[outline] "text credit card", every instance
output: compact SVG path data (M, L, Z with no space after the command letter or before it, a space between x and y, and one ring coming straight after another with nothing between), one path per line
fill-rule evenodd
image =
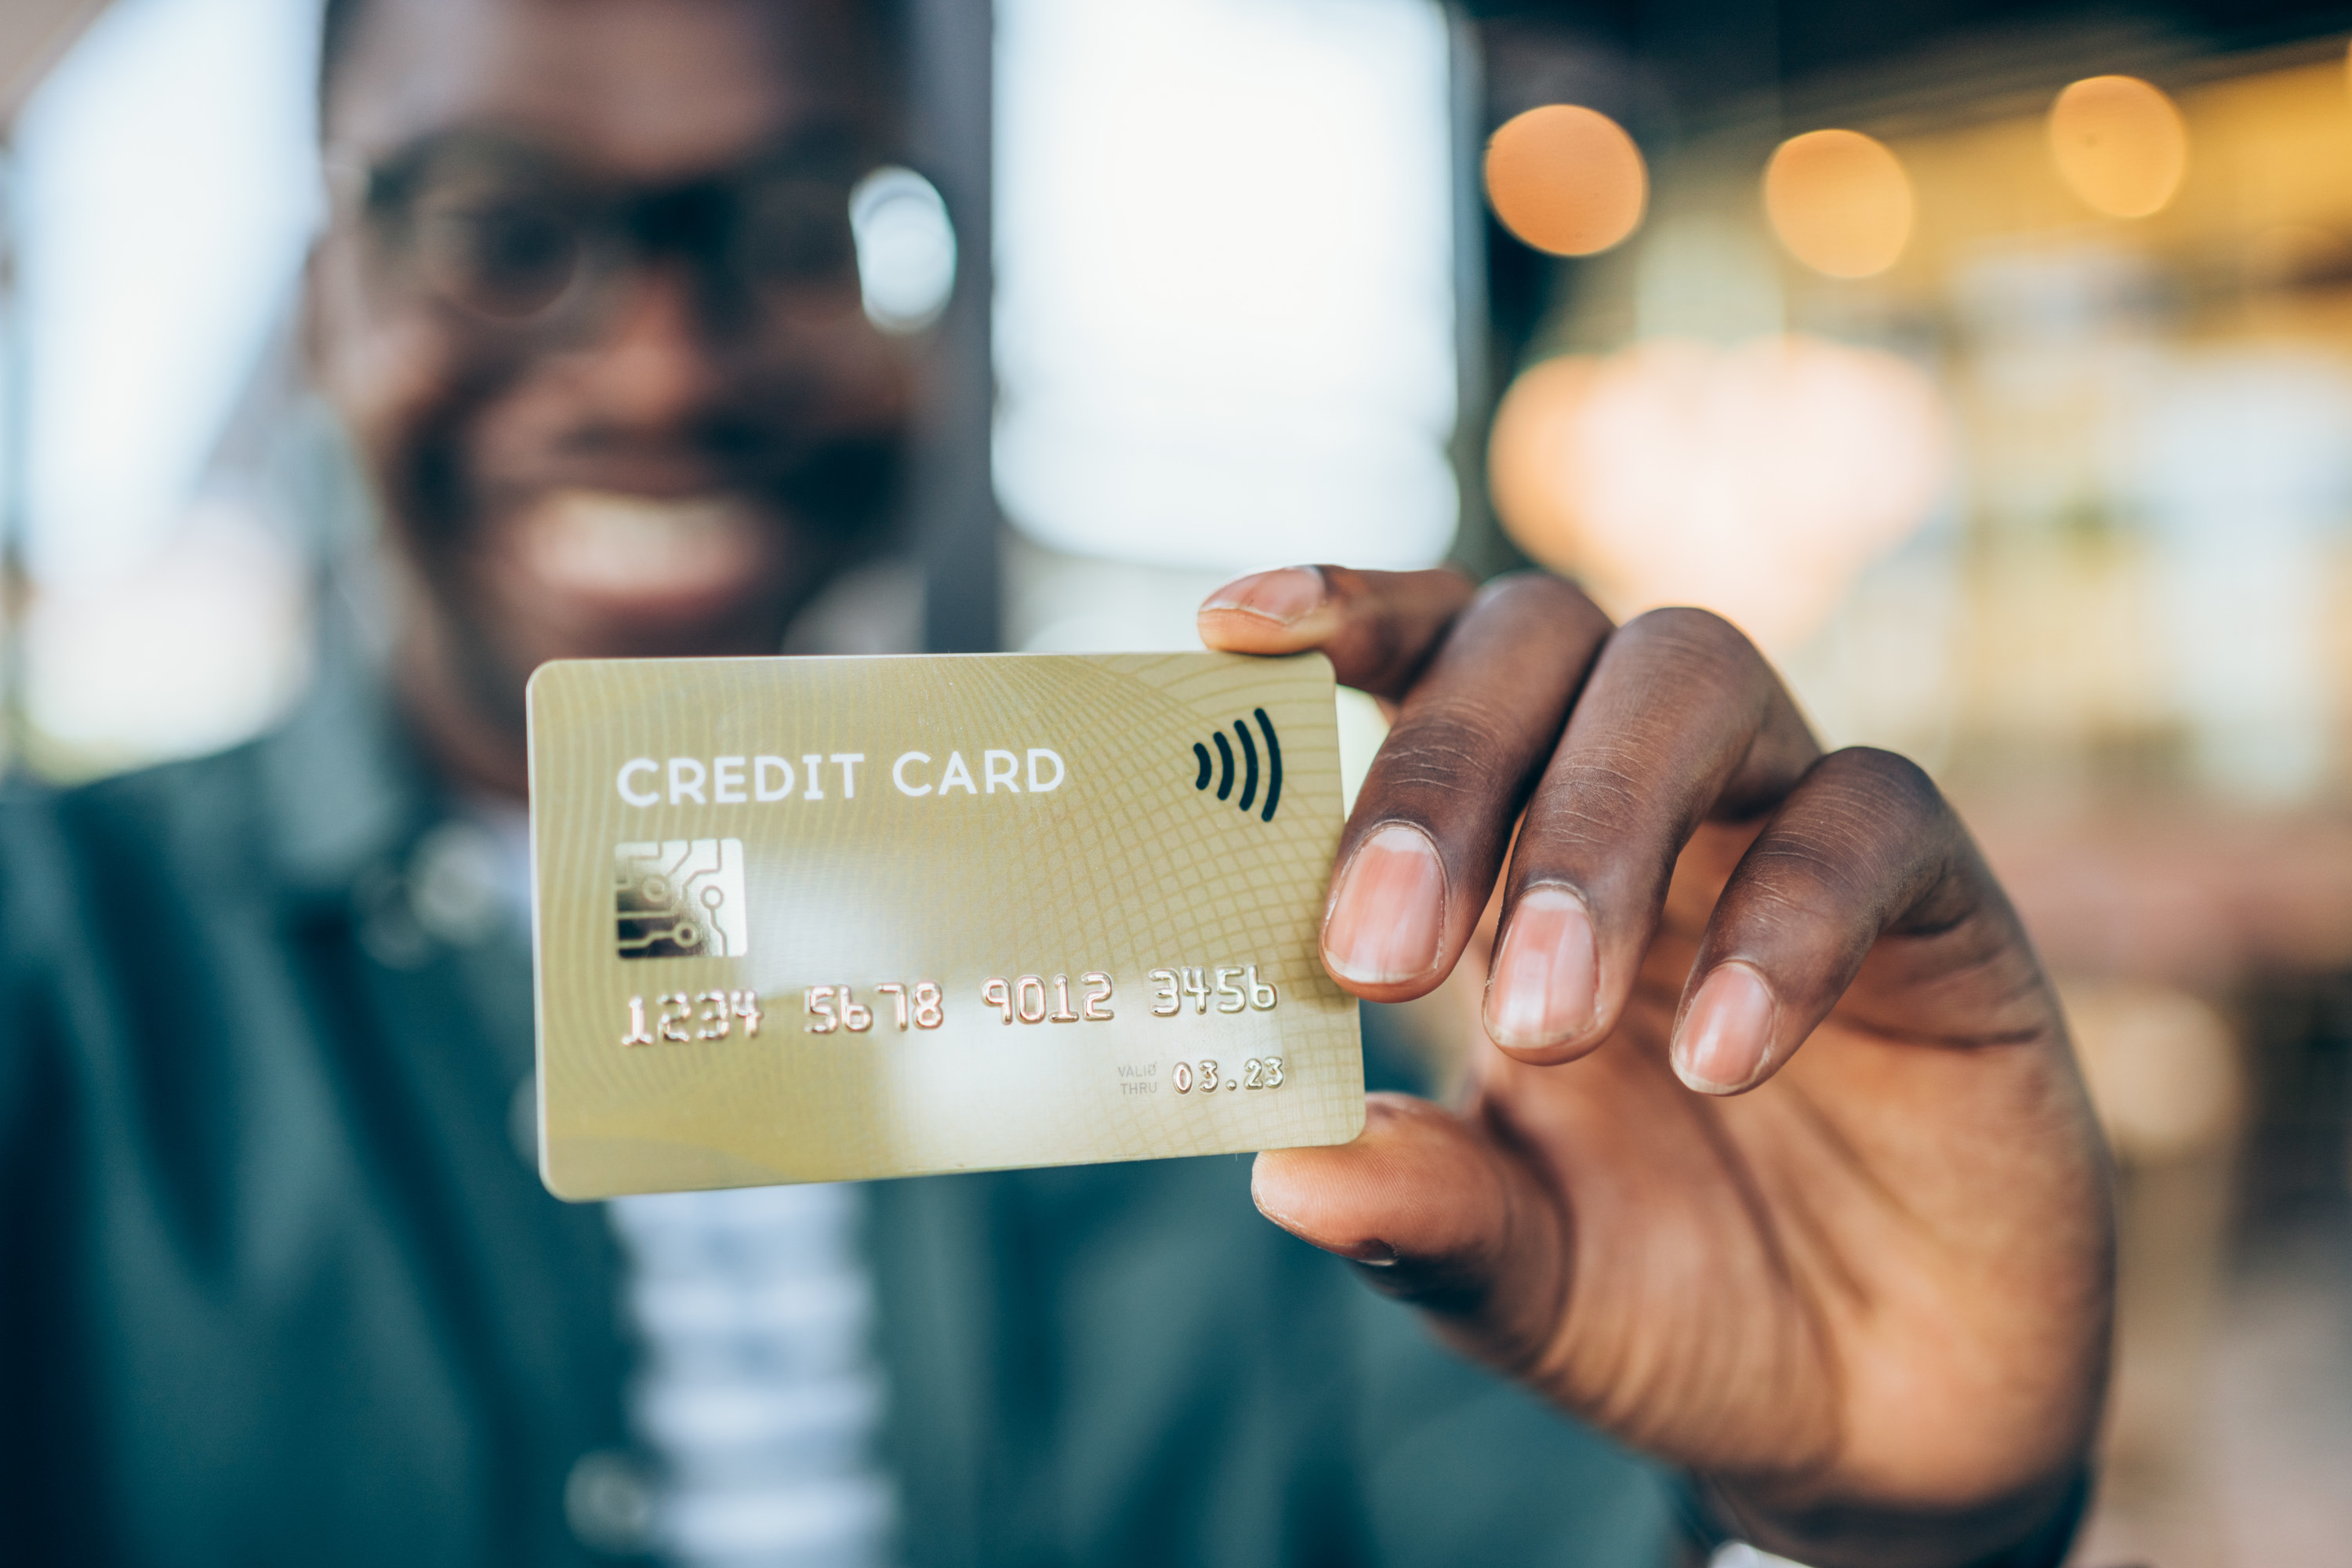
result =
M1364 1121L1357 1005L1323 971L1317 937L1342 814L1332 669L1319 654L1274 659L1198 654L568 661L541 668L529 691L541 1173L564 1198L1237 1152L1348 1142Z

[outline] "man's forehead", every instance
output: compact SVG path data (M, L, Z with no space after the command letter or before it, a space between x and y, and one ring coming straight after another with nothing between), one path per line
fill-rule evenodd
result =
M747 150L819 124L878 123L880 82L872 26L855 0L366 0L329 93L329 138L378 155L439 131L492 124L541 137L575 158L628 174L659 179L724 164Z

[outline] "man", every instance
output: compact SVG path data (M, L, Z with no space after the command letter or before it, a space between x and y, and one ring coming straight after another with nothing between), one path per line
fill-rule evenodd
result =
M450 868L453 824L509 821L524 787L520 689L552 657L761 653L840 571L880 547L911 371L861 315L844 213L853 183L892 152L887 16L840 0L343 0L330 15L325 130L340 199L310 273L310 350L382 498L397 606L388 702L345 680L254 747L59 795L18 787L0 814L1 1529L29 1561L568 1563L593 1550L714 1563L1663 1563L1713 1528L1818 1564L2054 1564L2079 1513L2104 1381L2111 1247L2103 1165L2053 997L2007 904L1931 784L1893 757L1820 752L1754 650L1713 617L1668 611L1616 630L1564 583L1292 568L1240 580L1202 610L1212 645L1265 655L1317 647L1399 713L1343 838L1323 939L1332 973L1373 1002L1423 996L1460 967L1486 977L1472 1094L1460 1110L1385 1095L1351 1146L1216 1160L801 1190L817 1208L622 1209L620 1226L541 1193L508 1133L530 1047L521 943ZM707 1333L719 1300L762 1304Z

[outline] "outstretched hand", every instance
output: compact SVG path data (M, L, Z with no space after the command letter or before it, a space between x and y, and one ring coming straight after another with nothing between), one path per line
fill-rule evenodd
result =
M1343 681L1391 703L1397 716L1342 836L1321 942L1325 963L1349 991L1384 1003L1425 995L1457 970L1483 984L1483 1033L1460 1108L1379 1095L1352 1144L1260 1155L1254 1193L1266 1215L1426 1309L1448 1339L1619 1438L1693 1469L1749 1540L1821 1564L1961 1564L2026 1537L2055 1509L2084 1463L2102 1403L2111 1313L2112 1235L2106 1171L2054 996L2010 906L1953 811L1916 766L1878 751L1821 752L1777 678L1738 631L1704 611L1654 611L1618 629L1575 587L1532 574L1477 589L1450 571L1382 574L1329 567L1257 574L1217 592L1199 614L1209 646L1258 655L1324 650Z

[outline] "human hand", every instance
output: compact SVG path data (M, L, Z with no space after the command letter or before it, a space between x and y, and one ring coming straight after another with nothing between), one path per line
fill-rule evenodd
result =
M1822 753L1776 676L1736 628L1699 610L1654 611L1620 629L1566 582L1529 574L1477 589L1450 571L1382 574L1329 567L1257 574L1219 590L1199 614L1209 646L1258 655L1324 650L1343 681L1392 703L1397 716L1343 833L1322 935L1325 963L1351 993L1383 1003L1426 995L1458 969L1485 989L1466 1102L1454 1111L1398 1095L1373 1097L1364 1134L1348 1146L1262 1153L1253 1191L1267 1216L1425 1309L1445 1338L1623 1441L1692 1468L1748 1540L1817 1564L1961 1564L2024 1539L2053 1512L2083 1466L2102 1406L2112 1312L2112 1227L2107 1171L2054 996L2012 910L1958 820L1920 769L1879 751Z

